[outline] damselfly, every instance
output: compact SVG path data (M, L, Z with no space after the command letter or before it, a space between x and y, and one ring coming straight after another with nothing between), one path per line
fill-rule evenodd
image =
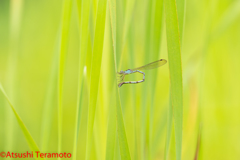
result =
M118 87L120 87L124 84L135 84L140 83L145 81L145 73L139 70L148 70L152 69L157 68L167 63L167 60L163 59L161 59L156 61L155 61L146 65L133 69L129 69L125 71L122 71L118 72L119 76L119 82ZM126 75L131 74L136 72L140 72L139 73L143 74L143 79L139 81L127 81L125 82L123 81Z

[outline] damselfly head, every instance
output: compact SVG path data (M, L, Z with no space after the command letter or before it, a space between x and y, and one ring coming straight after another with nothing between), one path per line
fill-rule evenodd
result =
M122 82L124 79L125 75L124 71L121 70L120 72L117 72L118 74L117 78L118 82Z
M123 74L125 72L122 70L118 73Z

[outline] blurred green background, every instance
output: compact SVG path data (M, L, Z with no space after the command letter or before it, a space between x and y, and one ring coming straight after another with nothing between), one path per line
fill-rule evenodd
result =
M240 64L240 0L201 0L185 0L183 35L181 48L183 85L183 127L182 160L193 160L197 152L199 152L198 159L213 160L239 159L240 155L240 115L240 78L239 74ZM48 152L57 152L59 147L58 138L58 129L57 76L56 65L58 61L59 46L63 9L63 3L59 0L43 0L39 1L21 0L0 0L0 80L10 100L41 151ZM167 115L169 104L169 73L168 64L157 69L146 71L146 82L135 85L123 85L120 89L120 95L123 117L130 154L132 159L164 159L165 145L166 141ZM81 19L84 15L79 13L83 4L80 0L75 0L71 6L71 14L64 69L63 98L61 151L73 153L76 133L76 119L77 107L80 107L78 140L77 141L77 159L85 159L86 153L87 125L90 76L91 67L98 67L91 63L92 45L97 42L94 38L98 0L90 0L88 23L89 33L89 40L86 44L87 51L85 61L80 53L80 35L83 33L81 29ZM155 0L122 0L116 1L117 43L121 45L117 50L118 71L138 67L162 58L168 60L165 22L163 2ZM110 111L113 106L113 97L115 81L114 61L109 9L107 4L101 69L95 117L90 159L105 159L106 155L107 133L110 115L115 114ZM27 142L4 96L0 93L0 151L26 152L30 150ZM168 159L175 159L175 143L174 132L172 132L169 155ZM120 153L117 140L114 150L114 159L120 159ZM140 80L143 75L135 74L126 77L126 80ZM78 87L80 81L82 85L82 94L78 98ZM86 71L79 75L79 62L81 67L86 66ZM197 143L200 133L200 143L198 150ZM80 98L80 106L76 105Z

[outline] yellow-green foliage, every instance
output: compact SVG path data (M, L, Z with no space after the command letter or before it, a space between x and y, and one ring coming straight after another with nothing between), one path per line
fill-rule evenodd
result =
M148 160L191 160L195 159L206 160L213 160L239 159L240 109L239 59L240 45L240 2L236 0L232 1L226 0L217 1L157 0L43 0L39 1L21 0L0 0L0 7L0 146L0 151L22 153L39 150L44 153L51 153L64 152L71 153L73 160L85 159L98 160L117 160L121 159ZM167 64L159 68L145 71L146 77L145 82L137 84L125 84L119 89L117 85L117 76L116 72L141 66L160 59L167 59ZM129 81L141 80L142 76L137 73L124 77Z

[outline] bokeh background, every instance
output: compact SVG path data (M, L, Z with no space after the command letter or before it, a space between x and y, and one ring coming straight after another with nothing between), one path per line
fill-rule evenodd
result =
M181 46L183 86L183 122L182 159L187 160L200 159L213 160L240 159L240 115L240 70L240 0L201 0L185 0L183 35ZM59 146L58 135L58 111L57 66L58 62L63 8L63 3L59 0L43 0L39 1L21 0L0 0L0 81L18 114L42 152L57 152ZM63 76L62 107L62 134L61 151L73 153L75 142L77 146L77 159L85 159L87 135L90 75L91 67L98 67L91 63L91 59L93 44L97 42L94 38L98 0L89 0L89 15L80 14L83 2L77 0L72 3L70 11L69 33L66 39L67 46ZM169 73L168 64L157 69L146 71L146 82L135 85L123 85L119 90L124 123L131 159L164 159L166 145L167 119L169 104ZM118 71L138 67L162 58L168 60L166 33L163 2L155 0L139 0L135 1L117 0L116 8L117 18L117 40L121 47L117 51L116 60L118 64ZM106 156L107 133L109 118L113 113L111 109L114 105L113 96L115 83L114 59L109 9L107 4L101 68L96 109L91 149L90 159L104 160ZM26 152L30 150L25 137L11 109L4 96L0 93L0 151ZM87 16L89 39L85 44L87 49L85 56L81 55L80 39L84 31L81 27L81 20L83 16ZM174 127L172 127L169 155L168 159L175 159L175 146ZM120 153L117 136L114 151L114 159L120 159ZM125 80L139 80L143 76L139 74L127 76ZM82 84L81 94L77 94L79 83ZM79 128L77 142L76 139L76 123Z

